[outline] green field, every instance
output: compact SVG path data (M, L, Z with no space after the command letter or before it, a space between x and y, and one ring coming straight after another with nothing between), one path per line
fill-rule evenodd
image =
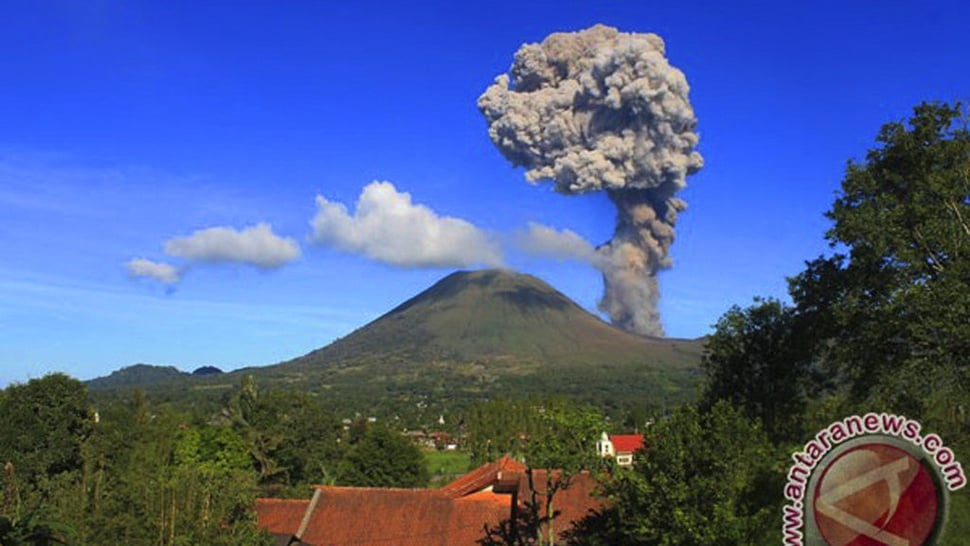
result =
M439 487L452 481L470 470L470 456L466 453L458 451L426 451L425 454L431 479L430 487Z

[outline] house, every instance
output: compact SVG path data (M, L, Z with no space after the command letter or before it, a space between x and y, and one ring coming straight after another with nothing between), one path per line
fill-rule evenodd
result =
M484 465L438 489L400 489L314 486L312 499L258 499L256 506L258 525L269 532L279 545L338 546L357 544L392 544L400 546L477 546L491 531L496 532L513 528L526 516L530 499L537 498L542 510L547 470L534 470L530 473L524 465L507 456L495 462ZM556 493L554 500L557 516L553 522L557 535L566 531L572 523L600 505L592 493L593 481L587 473L572 477L569 487Z
M613 457L619 466L627 466L632 465L634 453L644 447L643 435L639 434L613 435L611 436L603 432L601 438L597 443L597 453L602 457Z

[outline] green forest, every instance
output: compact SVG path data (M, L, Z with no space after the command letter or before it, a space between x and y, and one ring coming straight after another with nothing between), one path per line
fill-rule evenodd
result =
M848 162L840 191L828 211L830 253L808 259L803 271L789 279L790 301L755 298L750 306L727 309L706 342L697 400L657 416L647 433L648 450L629 470L609 469L601 475L605 507L580 522L571 532L572 545L740 545L780 543L783 484L794 453L820 429L849 415L884 411L919 420L925 430L936 432L970 470L970 120L964 107L933 103L917 105L911 118L885 124L864 160ZM361 416L348 424L321 399L294 389L264 389L248 377L232 390L214 390L207 401L191 407L153 399L151 392L133 389L128 395L94 400L83 383L58 373L0 390L0 464L5 464L0 501L0 544L129 544L134 545L267 544L254 522L253 505L256 496L307 497L309 484L422 487L431 479L427 456L407 439L393 415ZM525 400L510 398L469 405L447 427L467 433L465 453L474 465L510 453L524 455L532 465L569 471L598 466L590 457L598 432L627 425L605 417L611 410L544 397ZM968 488L952 493L949 518L942 544L970 544L970 494ZM529 544L544 543L542 537L526 536Z

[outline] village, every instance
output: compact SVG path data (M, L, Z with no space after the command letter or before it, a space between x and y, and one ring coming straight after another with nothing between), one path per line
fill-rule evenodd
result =
M433 546L471 546L485 544L515 544L515 532L531 532L551 539L554 545L576 522L603 504L595 492L595 481L586 470L568 476L554 469L534 469L506 455L493 462L487 463L438 488L401 489L397 488L314 486L310 499L257 499L256 504L258 526L270 533L279 546L323 546L333 544L387 544ZM632 466L635 457L643 456L644 438L642 434L609 435L604 431L599 440L589 448L605 461L620 467ZM413 432L408 435L427 449L456 450L458 443L446 433L434 432L428 434ZM552 517L538 518L542 522L530 528L537 515L546 513L554 501Z

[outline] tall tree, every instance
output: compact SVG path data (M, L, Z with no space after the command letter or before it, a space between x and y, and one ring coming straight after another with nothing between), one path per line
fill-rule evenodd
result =
M597 472L602 462L595 450L596 442L607 428L607 423L601 414L592 407L557 398L513 401L501 400L479 405L471 410L469 431L476 454L485 451L493 460L504 454L517 456L526 462L529 484L530 498L524 499L524 510L517 521L508 521L495 528L487 529L487 536L480 543L487 545L555 545L564 527L557 520L556 498L558 494L571 486L576 476L583 472Z
M791 281L791 292L797 311L813 324L812 338L820 341L816 351L833 375L849 383L852 399L878 401L894 410L917 414L927 410L927 399L953 400L970 392L970 216L970 134L967 115L959 105L921 104L908 121L885 124L877 137L877 144L861 163L849 162L840 194L827 214L834 224L825 236L837 252L808 263L806 270Z
M498 399L470 406L465 417L468 434L468 446L473 464L479 465L495 460L507 454L520 459L525 456L528 439L536 434L539 429L540 416L536 409L541 406L540 402L533 400L519 400Z
M777 509L774 505L782 486L783 470L775 467L779 456L759 426L726 401L722 401L706 412L691 406L680 407L669 419L657 424L651 437L648 455L635 460L633 470L619 470L604 482L607 506L580 522L571 532L571 544L590 546L670 546L686 544L698 546L741 546L770 543L775 526Z
M53 373L26 383L9 386L0 396L0 462L11 462L16 470L21 487L32 487L61 473L79 470L82 466L81 445L90 432L94 422L93 415L88 405L86 389L82 382L60 373Z
M708 338L702 363L705 373L705 381L701 398L703 407L710 408L719 400L727 400L745 411L749 418L760 420L769 436L776 441L801 439L801 419L805 409L807 398L817 390L819 381L813 365L812 347L799 316L794 309L777 300L756 300L754 305L744 309L735 306L719 319L714 333Z
M338 467L337 482L341 485L379 487L391 487L412 488L425 486L430 478L426 461L420 450L401 434L380 423L365 423L360 434L353 438Z

